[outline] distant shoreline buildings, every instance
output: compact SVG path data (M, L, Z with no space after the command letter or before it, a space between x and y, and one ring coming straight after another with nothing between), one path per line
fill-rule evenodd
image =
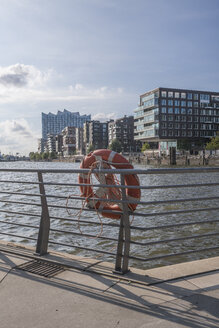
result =
M79 112L71 112L65 109L54 114L50 113L46 114L42 112L42 138L38 141L38 153L49 152L53 152L64 157L76 154L86 154L89 149L95 149L108 148L112 141L116 139L120 141L122 152L129 153L140 152L143 144L148 143L152 149L157 149L161 152L168 153L170 147L178 148L181 142L186 142L190 144L190 149L195 149L202 147L210 138L215 136L219 130L219 93L217 92L183 89L167 88L161 87L147 92L140 96L139 106L134 111L134 116L131 115L105 122L101 122L96 120L91 120L91 115L80 115Z
M91 115L80 115L79 112L71 112L65 109L63 112L59 111L55 114L50 113L48 114L42 113L42 137L38 141L38 153L49 152L54 152L59 155L66 157L76 154L84 154L88 151L90 147L94 149L108 148L109 144L115 139L120 140L122 151L125 152L135 152L140 150L139 145L142 145L138 142L134 141L134 116L125 116L122 118L105 122L101 122L96 120L91 120Z

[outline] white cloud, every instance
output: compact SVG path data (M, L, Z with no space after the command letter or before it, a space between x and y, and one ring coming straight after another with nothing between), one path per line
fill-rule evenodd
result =
M92 116L93 121L94 120L105 121L107 121L111 119L115 119L117 118L117 114L115 113L98 113Z
M49 79L51 75L52 71L53 70L49 70L45 72L42 72L33 66L31 65L18 64L20 63L13 65L5 67L0 67L0 85L2 89L2 87L11 88L19 88L23 87L32 88L45 85L45 84Z
M86 86L80 83L76 83L75 85L65 86L60 87L54 86L54 82L59 78L58 74L53 70L41 71L32 65L16 64L5 67L0 67L0 104L27 103L33 103L45 101L54 102L58 101L69 102L77 100L97 100L112 99L124 96L124 92L121 87L115 88L110 88L106 86L101 86L97 88Z
M33 134L26 120L22 119L18 120L7 120L0 123L0 149L1 153L8 153L10 152L14 154L17 152L28 155L29 151L32 149L36 149L37 140L37 136Z

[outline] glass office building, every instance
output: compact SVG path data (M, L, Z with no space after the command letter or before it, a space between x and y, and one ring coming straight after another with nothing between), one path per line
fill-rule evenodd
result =
M47 139L47 135L50 134L56 135L60 134L65 127L77 127L82 128L84 123L91 120L91 115L80 115L79 112L71 112L65 109L63 110L65 111L58 111L57 114L49 113L48 114L42 113L42 137L45 141Z
M206 140L216 136L217 131L219 131L219 94L218 92L191 90L184 89L164 88L161 87L147 92L140 96L140 102L138 107L134 111L135 140L140 140L144 142L168 142L172 143L178 139L188 138L193 141L200 139Z

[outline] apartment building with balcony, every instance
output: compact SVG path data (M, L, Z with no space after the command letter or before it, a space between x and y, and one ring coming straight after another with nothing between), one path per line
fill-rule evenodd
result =
M62 148L63 156L66 157L70 156L75 154L76 150L76 128L74 127L66 127L62 130L63 140L63 144Z
M134 111L135 140L140 140L143 142L158 142L161 150L164 150L171 146L176 146L179 139L188 139L195 143L197 140L206 142L219 131L219 92L203 91L185 89L165 88L161 87L147 92L140 96L140 101L139 105Z
M109 121L108 127L109 145L114 139L118 139L121 143L122 148L122 152L135 152L140 151L141 146L140 142L134 140L134 117L132 116L125 116L122 118L114 120Z
M106 149L108 146L108 122L102 122L95 120L92 121L84 123L84 133L83 133L85 147L86 151L91 144L96 149Z

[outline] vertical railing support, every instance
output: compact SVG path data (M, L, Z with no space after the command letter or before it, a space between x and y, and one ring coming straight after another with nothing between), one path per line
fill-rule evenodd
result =
M125 203L122 203L123 212L120 221L120 225L119 236L118 240L117 253L115 269L116 272L120 272L123 274L127 273L129 271L128 266L129 258L130 244L130 240L131 238L130 231L129 210L127 202L123 202ZM122 188L122 199L123 201L127 201L126 191L125 188ZM121 172L121 185L125 185L124 173L123 175Z
M41 218L38 236L37 244L36 249L36 253L39 255L43 255L47 254L48 244L49 239L50 221L49 213L48 209L47 202L44 185L43 182L43 177L41 172L38 172L38 176L39 186L41 201Z

